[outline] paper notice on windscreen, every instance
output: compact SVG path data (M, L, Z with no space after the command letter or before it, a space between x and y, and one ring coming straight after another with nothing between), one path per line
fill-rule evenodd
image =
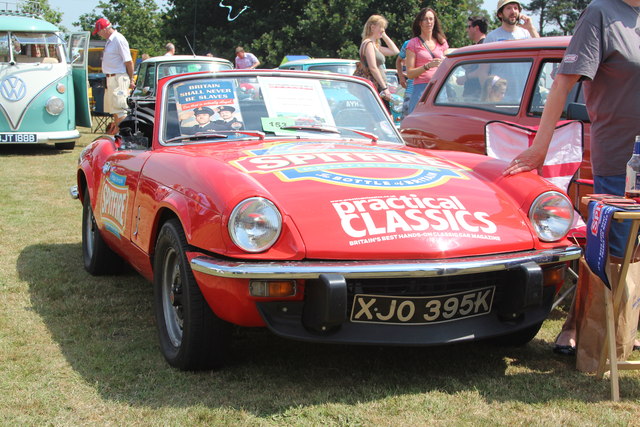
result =
M258 77L260 86L268 113L270 118L280 118L292 121L296 125L307 126L336 126L329 105L319 80L292 78L287 79L266 77Z

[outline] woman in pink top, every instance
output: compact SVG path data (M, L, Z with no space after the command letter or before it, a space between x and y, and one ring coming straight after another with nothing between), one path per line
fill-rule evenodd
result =
M424 8L417 14L412 27L414 38L410 40L407 46L405 63L407 68L407 77L414 80L414 87L409 106L409 113L411 113L422 95L428 83L443 59L445 52L449 47L441 27L435 11L430 8Z

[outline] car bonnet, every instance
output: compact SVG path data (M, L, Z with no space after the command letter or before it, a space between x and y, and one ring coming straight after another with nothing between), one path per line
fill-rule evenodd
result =
M526 216L504 192L493 183L486 182L466 166L449 161L438 155L406 149L397 145L374 145L324 141L320 143L281 143L240 152L235 159L226 158L228 164L255 182L257 188L268 189L268 196L284 214L292 219L304 240L308 257L337 259L422 258L433 259L527 250L533 248L536 242Z

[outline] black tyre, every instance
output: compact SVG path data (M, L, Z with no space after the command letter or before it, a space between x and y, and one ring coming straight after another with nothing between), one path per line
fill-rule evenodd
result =
M170 365L179 369L191 371L218 368L224 364L226 354L230 344L231 325L216 316L206 302L196 282L186 257L187 242L179 220L171 219L163 225L158 236L154 257L154 308L162 353Z
M76 142L74 141L70 141L72 142L55 143L55 148L59 150L70 150L74 149Z
M513 347L517 347L525 345L532 340L537 334L542 326L543 322L541 322L523 329L516 332L494 338L491 340L497 345Z
M107 246L100 233L96 224L91 205L88 189L85 189L83 201L82 230L82 245L84 268L91 274L95 276L109 274L116 274L122 271L123 265L123 260Z

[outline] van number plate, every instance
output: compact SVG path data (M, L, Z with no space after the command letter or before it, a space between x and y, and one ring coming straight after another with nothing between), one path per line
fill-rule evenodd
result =
M0 143L37 143L37 137L35 133L0 133Z
M351 322L399 324L410 324L415 325L453 321L486 314L491 311L495 288L495 286L444 295L424 297L401 297L358 294L354 296L353 304L350 318Z

